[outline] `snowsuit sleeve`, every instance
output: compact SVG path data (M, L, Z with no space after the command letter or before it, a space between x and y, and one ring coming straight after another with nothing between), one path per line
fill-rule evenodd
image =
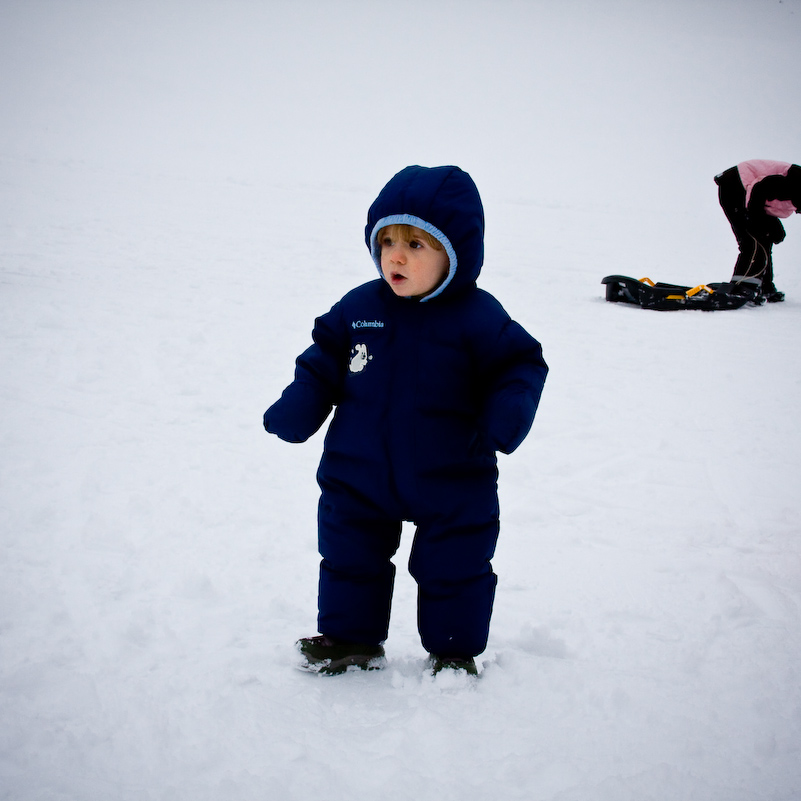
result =
M314 343L296 359L295 379L284 391L280 399L265 412L263 421L265 430L288 442L297 443L305 441L320 429L340 397L341 371L346 359L342 356L343 346L346 350L339 323L339 310L337 304L330 312L316 320L312 336Z
M538 406L548 370L542 355L541 345L516 322L510 319L503 328L493 349L494 363L489 375L489 389L481 425L483 435L492 449L507 454L513 452L522 442L531 428Z

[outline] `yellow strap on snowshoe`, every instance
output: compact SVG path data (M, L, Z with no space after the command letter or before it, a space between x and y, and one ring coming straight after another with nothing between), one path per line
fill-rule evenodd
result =
M640 279L640 283L645 283L651 286L651 287L655 286L655 284L651 279L647 277L644 277Z
M704 284L694 287L686 292L687 297L691 297L697 294L702 291L706 291L710 294L714 294L714 290L713 290L708 286Z

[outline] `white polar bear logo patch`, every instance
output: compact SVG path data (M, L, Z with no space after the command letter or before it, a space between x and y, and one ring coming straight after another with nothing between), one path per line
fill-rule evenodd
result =
M352 355L349 364L349 369L351 373L358 373L362 372L373 357L368 352L366 344L357 344L352 350Z

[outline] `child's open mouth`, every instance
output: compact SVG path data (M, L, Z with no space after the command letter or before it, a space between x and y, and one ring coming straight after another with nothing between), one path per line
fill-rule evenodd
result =
M398 284L402 283L406 280L406 276L396 272L392 272L390 279L392 284Z

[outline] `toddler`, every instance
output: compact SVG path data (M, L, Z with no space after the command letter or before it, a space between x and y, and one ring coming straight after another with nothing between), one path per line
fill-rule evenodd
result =
M317 476L321 491L318 516L320 565L317 636L299 640L303 669L328 674L383 666L395 570L391 560L399 545L402 522L411 520L416 527L408 569L418 584L418 628L434 674L445 667L477 674L474 658L486 648L496 583L491 563L499 530L496 452L512 453L531 428L548 369L539 343L508 315L493 296L475 286L483 263L484 213L478 191L470 176L459 168L409 166L392 178L369 209L365 237L379 277L354 289L315 322L312 345L297 358L294 380L264 415L264 429L289 442L303 442L319 429L335 406Z

